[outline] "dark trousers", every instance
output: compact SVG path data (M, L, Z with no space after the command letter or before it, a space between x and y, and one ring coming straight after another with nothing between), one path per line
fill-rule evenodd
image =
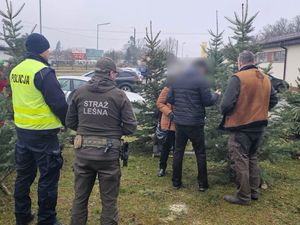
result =
M74 151L80 151L81 154L76 154L75 165L74 163L75 183L75 198L73 204L72 210L71 225L84 225L87 223L88 213L88 203L89 197L94 186L96 178L98 178L100 187L100 194L102 205L102 211L100 220L102 225L117 225L119 220L117 202L119 192L120 184L121 171L120 170L120 163L118 159L110 161L102 160L91 160L88 156L89 154L94 155L98 152L103 152L103 149L97 149L99 150L91 149L83 149L79 150ZM84 157L79 156L84 152L86 153ZM108 150L113 152L113 149Z
M168 131L168 134L165 143L163 144L161 153L160 158L160 169L164 169L164 171L167 167L167 163L169 156L169 154L173 146L174 148L175 144L175 131Z
M57 202L58 186L58 182L63 161L60 149L57 135L44 132L31 133L29 132L21 132L17 130L17 140L15 152L16 166L17 175L15 183L15 190L14 194L15 202L15 213L17 225L23 225L28 217L31 213L31 207L30 188L37 174L37 169L39 169L40 175L38 183L38 203L39 207L38 214L38 225L53 225L56 221L56 210L55 210Z
M188 139L192 142L193 149L194 149L197 161L198 171L198 178L199 186L207 188L208 187L207 172L206 153L205 149L204 130L204 126L185 126L176 124L176 133L175 148L173 160L173 176L172 180L174 186L178 186L182 184L182 165L184 154L185 149Z
M235 171L236 176L237 192L237 197L245 201L251 201L251 195L257 195L258 193L260 182L260 170L258 164L257 155L257 151L262 143L263 137L263 132L231 132L229 140L229 153L230 159L233 163L230 165L234 168L230 168Z

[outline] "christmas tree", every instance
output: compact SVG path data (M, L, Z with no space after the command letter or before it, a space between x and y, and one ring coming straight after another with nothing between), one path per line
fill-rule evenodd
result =
M145 39L146 43L146 52L143 58L143 62L145 63L147 70L147 81L142 87L141 93L146 100L146 103L140 107L141 112L138 115L138 119L140 127L136 135L139 136L141 142L143 143L151 141L154 133L157 122L157 120L155 117L156 112L158 111L155 103L164 85L164 76L166 69L166 52L161 47L160 32L153 34L152 23L150 21L150 27L146 29L146 35Z
M0 95L0 120L5 121L3 126L0 127L0 144L1 148L0 155L0 183L2 190L8 194L10 193L3 183L5 179L14 169L14 155L15 133L13 122L12 123L13 118L11 96L9 89L10 88L6 88ZM21 20L15 21L17 16L18 16L24 7L25 3L14 13L12 3L13 2L6 0L7 12L0 10L0 15L3 19L2 18L3 25L3 29L0 33L0 38L5 42L6 46L7 54L11 56L9 60L9 67L4 70L4 74L8 80L9 73L12 68L23 59L26 53L25 48L25 38L20 32L22 28L21 24Z
M225 62L225 58L223 52L223 35L224 31L219 32L218 17L218 11L216 14L216 31L208 30L211 38L207 52L207 60L209 67L209 76L212 80L213 85L213 89L219 89L223 91L225 90L226 83L228 79L230 73L229 72L228 66ZM217 106L213 106L206 109L207 116L205 129L206 139L206 145L208 157L211 160L219 161L226 160L227 156L227 135L223 132L217 129L222 119L222 116L219 111Z
M242 11L240 17L236 11L234 14L234 20L228 17L224 17L232 24L228 27L235 33L229 40L229 44L226 45L224 49L224 54L229 63L233 67L233 71L237 71L237 64L236 64L239 54L245 50L249 50L255 53L259 51L260 47L253 36L250 35L255 29L253 23L258 14L258 12L253 15L254 16L249 16L248 1L247 0L246 5L242 4Z

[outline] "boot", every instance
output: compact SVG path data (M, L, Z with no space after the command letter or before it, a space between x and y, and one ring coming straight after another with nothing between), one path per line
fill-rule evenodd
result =
M160 169L158 175L158 177L164 177L166 174L166 170L164 169Z
M19 216L16 220L16 224L19 225L27 225L31 223L34 219L35 218L35 214L33 213L31 213L28 217L24 218L25 217L21 218Z
M250 201L244 201L235 196L231 195L225 195L224 198L224 200L228 202L228 203L242 205L249 205L250 203Z
M200 184L199 183L198 190L198 191L202 192L206 192L208 190L208 186L204 186Z
M259 194L255 193L257 194L251 194L251 199L254 200L258 200L259 196Z

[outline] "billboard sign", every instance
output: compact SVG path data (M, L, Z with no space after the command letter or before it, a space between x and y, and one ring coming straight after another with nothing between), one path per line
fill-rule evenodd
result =
M86 58L86 53L84 49L76 48L74 49L72 49L72 59L75 60L85 60Z
M86 49L86 59L89 60L97 60L102 57L104 52L103 50L91 49Z

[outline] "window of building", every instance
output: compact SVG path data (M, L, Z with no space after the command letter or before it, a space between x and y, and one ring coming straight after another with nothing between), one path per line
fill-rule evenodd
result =
M257 60L256 58L257 63L264 63L268 61L267 58L267 53L265 52L260 52L256 54L256 56Z
M285 58L285 52L283 49L282 51L278 51L264 52L260 52L256 54L256 57L257 63L274 63L272 62L279 63L283 63Z
M273 61L274 62L278 62L283 63L285 59L285 52L284 50L282 51L278 51L274 52Z

